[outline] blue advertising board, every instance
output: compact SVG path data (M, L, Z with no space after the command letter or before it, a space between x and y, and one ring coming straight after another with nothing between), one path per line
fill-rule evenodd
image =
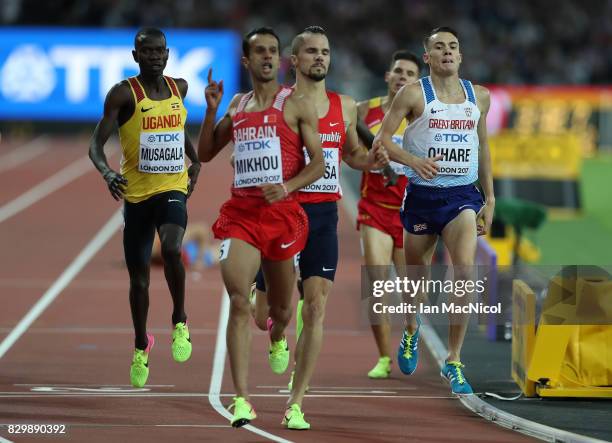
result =
M52 28L31 27L0 27L0 120L42 120L95 121L101 117L106 92L121 79L138 74L138 65L134 62L132 54L135 29ZM224 79L224 95L221 109L225 109L239 86L239 75L240 37L232 31L165 30L170 57L164 74L185 79L189 82L189 91L185 102L188 112L188 122L195 123L201 121L205 108L204 90L206 86L208 69L213 67L214 79Z

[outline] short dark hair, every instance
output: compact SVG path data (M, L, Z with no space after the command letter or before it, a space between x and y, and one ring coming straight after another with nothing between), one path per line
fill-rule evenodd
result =
M243 56L248 57L250 50L250 38L258 34L264 34L271 35L276 38L280 52L280 39L273 29L270 27L260 27L255 29L254 29L249 32L243 37L242 46Z
M391 69L394 63L398 60L407 60L413 62L417 66L417 70L420 71L421 69L419 58L411 52L406 50L398 50L393 53L391 58L390 69Z
M455 36L455 38L459 39L459 37L458 32L454 29L450 27L446 26L441 26L443 27L437 27L433 29L424 37L423 42L424 47L427 51L431 37L436 34L441 32L445 32L450 33Z
M137 49L144 39L148 37L162 37L166 42L166 37L162 30L158 28L152 27L143 27L138 30L135 36L134 41L134 48Z
M296 56L304 42L304 34L317 34L327 36L325 29L320 26L312 25L314 26L309 26L305 28L297 35L293 39L291 47L291 53Z

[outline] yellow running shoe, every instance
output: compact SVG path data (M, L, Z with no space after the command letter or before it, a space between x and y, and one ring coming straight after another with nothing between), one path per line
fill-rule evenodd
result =
M148 378L149 372L148 361L149 353L154 344L154 338L152 334L147 334L148 344L146 350L135 349L130 370L130 380L133 387L142 388L145 384Z
M179 362L183 362L187 361L190 357L192 352L192 344L191 344L189 331L187 326L184 322L180 322L175 325L174 330L172 334L172 354L175 361Z
M385 357L380 357L377 363L373 369L368 372L368 377L372 379L384 379L388 378L391 372L391 360L389 356L383 356Z
M310 424L304 420L304 416L299 405L294 403L286 410L281 424L289 429L294 430L306 430L310 429Z
M271 368L274 373L278 374L282 374L288 369L290 352L289 351L287 341L285 337L282 339L276 342L271 343L269 350L269 363Z
M231 426L238 428L250 423L250 421L255 419L257 416L254 409L250 403L246 399L242 397L233 397L234 402L229 406L228 410L234 409L233 417L231 419Z

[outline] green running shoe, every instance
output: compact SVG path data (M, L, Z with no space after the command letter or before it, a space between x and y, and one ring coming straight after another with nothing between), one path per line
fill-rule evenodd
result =
M274 373L279 374L283 374L286 370L288 366L290 353L288 347L287 341L285 337L279 341L271 343L269 350L269 363L271 368Z
M228 410L233 408L234 410L233 416L231 419L231 426L238 428L250 423L250 421L255 419L257 416L251 404L242 397L233 397L234 402L229 406Z
M310 424L306 421L299 405L294 403L286 410L281 424L289 429L294 430L306 430L310 429Z
M174 330L172 334L172 354L175 361L179 362L183 362L187 361L190 357L192 352L192 344L191 344L189 331L187 326L184 322L180 322L175 325Z
M145 384L148 378L149 372L148 361L149 353L154 344L154 338L152 334L147 334L148 344L146 350L135 349L130 370L130 380L133 387L142 388Z
M377 363L373 369L368 372L368 377L372 379L384 379L388 378L391 372L391 360L389 356L383 356L385 357L380 357Z

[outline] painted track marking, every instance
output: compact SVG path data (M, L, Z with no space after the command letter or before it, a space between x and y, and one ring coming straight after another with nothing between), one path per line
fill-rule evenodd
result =
M226 343L226 332L229 314L229 295L224 287L222 297L215 349L213 360L213 368L211 376L208 398L209 402L218 413L230 421L233 415L225 409L220 399L221 395L221 388L223 377L227 350ZM290 443L290 441L262 430L250 424L242 427L244 429L271 440L281 443Z
M121 211L116 211L108 221L53 284L41 297L0 344L0 360L14 344L75 277L83 268L110 239L121 225L123 221Z

